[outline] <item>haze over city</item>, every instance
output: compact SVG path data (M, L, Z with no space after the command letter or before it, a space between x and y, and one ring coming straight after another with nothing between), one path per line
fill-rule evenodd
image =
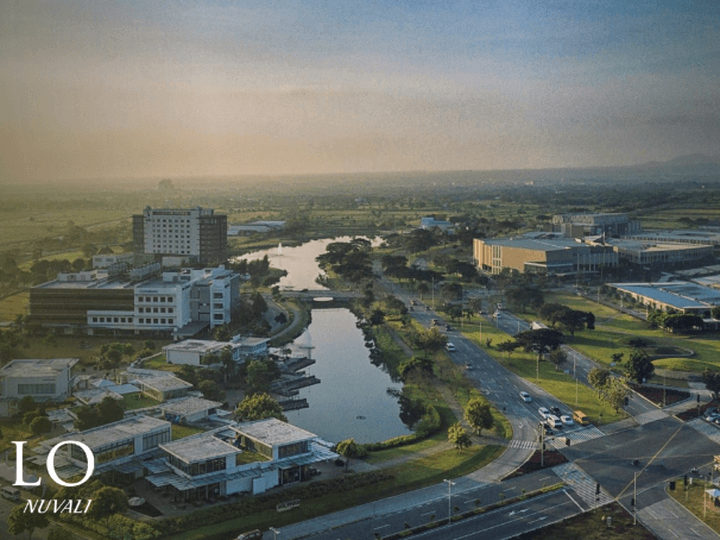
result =
M633 2L418 2L388 1L347 3L278 1L257 5L247 2L200 2L112 4L71 0L64 2L3 2L0 6L0 142L0 183L50 182L62 179L213 175L336 173L427 170L476 170L630 165L695 153L720 155L720 13L716 3L703 1Z

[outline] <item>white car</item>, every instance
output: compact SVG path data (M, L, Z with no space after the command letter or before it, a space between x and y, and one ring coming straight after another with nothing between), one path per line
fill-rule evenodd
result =
M573 418L568 415L562 415L560 418L563 424L570 426L575 424L574 423Z
M552 414L548 415L547 420L548 424L553 428L561 428L563 424L562 423L561 419L556 416Z
M716 413L712 413L710 414L709 414L704 417L706 421L711 422L718 418L720 418L720 414Z
M549 410L550 409L548 409L544 407L540 407L538 410L538 412L543 419L545 419L551 414Z
M522 390L519 394L521 398L524 402L531 402L532 400L531 396L527 392L523 391Z

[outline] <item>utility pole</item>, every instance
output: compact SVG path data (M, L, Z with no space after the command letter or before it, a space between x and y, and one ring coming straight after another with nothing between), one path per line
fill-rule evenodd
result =
M544 441L544 426L543 422L539 422L540 437L541 459L541 468L544 468L544 450L545 446Z
M577 353L573 351L573 376L575 380L576 399L575 401L576 409L578 406L578 380L576 374L576 369Z
M633 491L633 525L637 525L637 482L636 484L637 476L637 472L634 472L634 478L633 482L634 486Z
M452 496L451 489L453 484L454 486L454 481L447 479L442 480L448 484L448 524L450 524L452 515Z

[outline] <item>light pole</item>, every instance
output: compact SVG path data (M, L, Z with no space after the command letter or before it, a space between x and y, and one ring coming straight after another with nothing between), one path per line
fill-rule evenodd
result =
M545 446L544 441L544 423L540 421L539 425L540 437L541 459L541 468L544 468L544 450Z
M270 527L269 530L273 532L274 536L273 539L276 540L277 540L277 538L280 533L281 532L277 529L273 527Z
M573 351L573 376L575 380L576 398L576 407L578 407L578 382L576 374L576 369L577 353Z
M637 472L634 472L634 478L633 483L634 483L632 507L633 505L633 524L636 525L637 521L636 511L637 505L637 487L636 483L637 477Z
M454 484L453 480L445 479L443 481L448 484L448 524L450 524L452 515L452 494L451 489Z

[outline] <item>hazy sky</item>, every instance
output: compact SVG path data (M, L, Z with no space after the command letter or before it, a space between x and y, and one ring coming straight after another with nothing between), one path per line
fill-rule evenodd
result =
M720 3L716 1L559 0L383 1L302 0L175 2L128 2L1 0L0 5L0 182L18 182L76 178L421 170L533 168L633 164L697 152L720 154Z

